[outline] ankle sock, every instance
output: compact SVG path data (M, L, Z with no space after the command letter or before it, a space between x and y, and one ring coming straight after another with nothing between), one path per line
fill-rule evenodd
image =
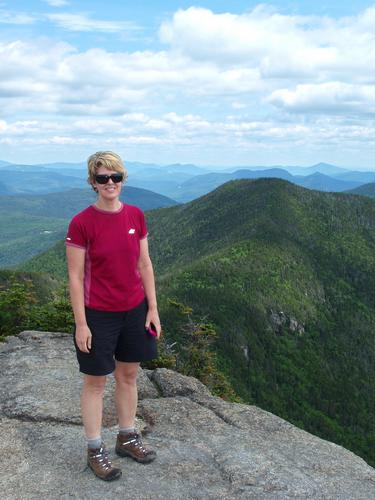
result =
M127 427L125 428L119 428L119 434L121 435L125 435L127 434L136 432L136 431L135 427Z
M100 448L100 447L102 443L102 439L100 435L99 437L90 439L87 439L87 445L89 449L95 449Z

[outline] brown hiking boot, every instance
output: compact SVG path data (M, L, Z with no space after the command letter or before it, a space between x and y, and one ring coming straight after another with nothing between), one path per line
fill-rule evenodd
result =
M103 480L108 481L114 480L120 477L122 473L120 469L113 467L108 457L108 453L105 447L103 442L100 448L92 449L88 448L87 461L88 466L91 468L96 476Z
M123 457L125 456L129 456L138 462L143 463L149 463L153 461L156 457L156 452L152 450L145 448L142 442L141 436L136 432L132 432L125 435L118 434L117 437L116 447L115 449L117 454Z

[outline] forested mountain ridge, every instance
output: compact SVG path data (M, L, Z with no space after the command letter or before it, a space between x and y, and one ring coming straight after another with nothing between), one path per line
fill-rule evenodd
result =
M32 195L22 195L0 196L0 211L15 211L30 215L54 217L59 218L70 218L77 213L85 208L89 205L95 202L96 196L94 192L90 187L72 189L57 193L52 193ZM135 204L144 210L149 210L159 206L172 206L176 204L174 200L146 189L124 186L121 193L121 200L126 203L131 204Z
M18 195L0 196L0 266L5 267L20 264L24 261L52 247L54 243L64 238L69 221L73 215L95 202L96 196L92 189L88 185L85 189L73 189L62 192L33 195ZM145 189L124 186L121 195L122 201L139 206L144 210L148 210L157 207L173 206L176 202L164 196Z
M223 169L212 166L201 167L191 164L179 164L167 165L147 164L136 162L125 162L129 175L127 185L150 190L164 195L180 202L188 202L211 191L220 185L231 180L271 177L288 180L300 186L323 191L338 192L349 190L366 183L375 182L375 171L371 170L366 171L350 170L324 163L320 163L307 167L285 165L265 166L234 166ZM59 163L32 165L21 165L5 163L0 161L0 170L4 176L0 186L0 194L14 195L23 193L34 194L40 193L61 192L82 186L87 176L87 170L84 163Z
M218 349L223 369L240 395L246 400L260 405L315 433L341 443L365 456L374 463L375 435L374 421L375 403L375 200L343 194L314 192L273 178L253 181L234 181L197 200L185 205L152 211L148 214L151 253L157 272L164 321L167 332L178 332L178 324L167 298L190 305L198 316L204 316L213 322L219 332ZM183 342L181 335L171 335L174 341Z
M244 401L252 402L314 433L343 445L359 454L371 463L375 463L375 431L374 427L375 397L375 199L352 195L311 191L277 179L233 181L198 199L186 204L147 212L150 250L156 271L161 317L168 341L182 347L188 342L173 304L178 303L191 307L196 318L203 317L213 324L219 335L216 347L220 366ZM61 243L58 248L62 270L64 250ZM42 269L47 255L33 269Z
M367 196L375 198L375 182L371 182L371 183L364 184L354 189L348 191L349 193Z

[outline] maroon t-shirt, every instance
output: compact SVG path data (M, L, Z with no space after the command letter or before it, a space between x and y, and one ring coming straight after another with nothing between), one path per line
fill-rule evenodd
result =
M103 211L93 204L72 218L70 223L65 244L85 249L84 289L85 305L89 308L106 311L127 311L134 308L144 299L145 295L141 278L137 268L140 252L140 239L147 237L147 229L143 212L137 207L123 203L118 212Z

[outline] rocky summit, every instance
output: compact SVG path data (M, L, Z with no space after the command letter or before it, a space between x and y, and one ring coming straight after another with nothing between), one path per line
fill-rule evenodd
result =
M145 465L115 456L114 447L117 430L113 394L113 378L109 376L106 392L103 436L114 462L122 468L124 475L116 482L106 483L96 478L86 466L85 440L81 423L79 398L82 379L77 367L72 338L69 334L27 331L0 345L1 466L0 485L2 499L153 499L296 499L375 499L375 470L354 454L339 446L323 440L297 428L279 417L253 406L226 402L211 395L207 388L197 380L166 369L139 370L139 389L138 424L143 433L145 442L157 450L158 457L152 464Z

